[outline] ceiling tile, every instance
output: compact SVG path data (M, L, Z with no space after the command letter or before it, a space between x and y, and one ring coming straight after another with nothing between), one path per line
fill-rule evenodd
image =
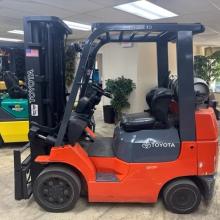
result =
M91 0L89 1L93 2L106 6L110 6L112 7L118 5L127 3L135 1L133 0L108 0L110 1L106 0Z
M183 23L200 22L205 25L206 29L205 33L195 37L195 42L207 42L210 44L216 44L220 45L220 27L219 23L220 19L220 0L148 0L167 9L179 15L179 16L167 19L163 19L152 21L114 9L113 6L124 3L131 2L134 0L0 0L0 36L17 37L23 37L7 33L8 30L22 28L22 20L23 16L36 15L50 15L57 16L63 19L89 24L97 22L161 22L159 23L168 22L176 22ZM81 39L87 37L90 32L86 32L75 30L73 32L69 39Z
M72 11L76 13L84 13L88 11L95 10L100 9L98 8L103 8L103 5L92 2L88 0L64 0L66 1L58 0L31 0L34 2L49 6L54 7L54 6L58 8L67 10L68 11Z
M0 2L0 7L2 8L6 8L11 9L17 11L23 12L24 16L35 15L43 15L41 16L48 15L46 16L54 15L62 18L68 16L70 16L74 14L74 12L69 10L64 10L64 9L49 5L35 2L34 1L20 0L21 1L13 0L3 0L1 1Z
M151 2L160 6L175 13L179 15L182 15L190 13L197 13L197 12L209 10L213 8L209 2L208 0L150 0Z
M144 22L150 21L134 15L112 8L104 8L106 9L101 9L93 12L89 12L88 15L92 16L97 18L96 22L142 22L146 21Z

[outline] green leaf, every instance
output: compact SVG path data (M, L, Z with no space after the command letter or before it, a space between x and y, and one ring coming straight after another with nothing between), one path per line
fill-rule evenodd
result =
M195 76L203 79L204 80L210 85L211 82L219 78L220 78L220 51L218 51L209 56L200 56L202 55L196 56L194 58L194 72Z

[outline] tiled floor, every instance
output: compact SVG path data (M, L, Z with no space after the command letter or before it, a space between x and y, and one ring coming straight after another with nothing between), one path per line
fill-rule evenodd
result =
M106 203L102 204L96 203L88 203L86 198L80 198L73 210L65 213L50 213L46 212L39 207L32 198L26 201L14 201L13 164L13 149L16 147L8 145L0 149L0 220L14 220L12 219L20 220L39 219L62 220L60 219L69 220L67 219L76 220L109 220L107 219L116 220L147 220L151 219L160 220L160 219L167 220L174 220L181 219L186 220L190 219L195 220L202 220L206 219L213 220L220 220L220 179L218 175L215 194L211 204L207 208L203 203L197 212L189 215L181 215L173 214L165 210L161 201L153 205L145 204L110 204ZM101 115L96 116L97 122L97 133L100 135L111 136L113 130L113 126L104 124L101 119L102 119Z

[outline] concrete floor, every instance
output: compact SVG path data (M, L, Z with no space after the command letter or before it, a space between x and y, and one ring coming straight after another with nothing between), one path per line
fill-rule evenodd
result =
M130 204L88 203L86 198L80 198L73 210L65 213L49 213L40 208L35 202L33 198L25 201L14 201L14 194L13 171L13 151L17 146L6 145L0 151L0 220L7 220L11 219L22 220L46 219L60 220L64 219L66 220L70 219L83 220L125 220L149 220L147 219L168 220L188 219L197 220L220 220L220 179L217 175L217 180L215 194L211 204L207 207L202 203L200 206L198 211L189 215L179 215L171 213L165 210L161 201L155 204ZM98 116L97 132L98 130L100 135L110 136L114 128L110 125L103 124Z

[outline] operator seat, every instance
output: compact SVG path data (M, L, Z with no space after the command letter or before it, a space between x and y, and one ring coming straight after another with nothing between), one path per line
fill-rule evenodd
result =
M123 129L128 132L141 130L148 129L162 129L168 127L168 117L169 107L172 97L172 92L170 89L164 88L155 88L149 92L146 98L147 101L150 108L149 112L129 114L122 116L122 119L120 124Z
M27 90L24 89L19 86L19 81L17 77L11 72L9 71L7 71L3 73L3 76L8 93L11 99L12 98L27 98Z

